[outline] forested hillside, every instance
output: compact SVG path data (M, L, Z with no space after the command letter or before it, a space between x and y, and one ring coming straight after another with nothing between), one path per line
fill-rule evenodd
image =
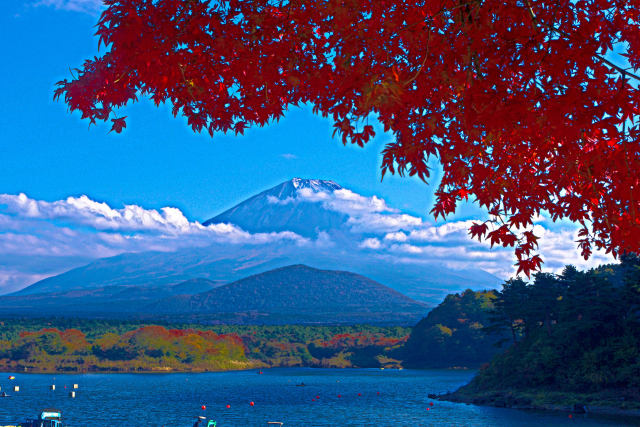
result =
M500 338L493 335L488 335L485 329L489 323L495 300L497 296L495 291L487 291L475 292L470 289L460 294L451 294L414 327L404 349L403 356L405 366L421 368L478 367L489 360L501 349L496 345Z
M496 399L504 405L504 393L512 392L519 396L520 404L541 405L540 396L558 400L563 398L552 393L564 393L564 399L574 399L571 394L576 392L585 403L603 403L614 406L640 407L640 259L634 255L626 255L621 258L621 264L603 266L586 272L567 266L560 276L539 272L530 285L517 278L506 282L494 301L495 309L491 329L508 335L513 343L506 352L495 357L487 367L481 370L471 383L457 391L450 399L491 403Z

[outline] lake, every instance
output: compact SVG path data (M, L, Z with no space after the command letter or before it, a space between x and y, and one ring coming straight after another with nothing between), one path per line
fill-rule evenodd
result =
M9 373L1 374L0 385L11 397L0 398L0 425L34 417L45 407L61 408L66 427L101 426L192 426L196 416L205 415L218 421L218 427L233 426L267 426L267 421L281 421L286 426L429 426L433 425L456 426L606 426L639 425L640 420L621 418L574 415L570 420L567 414L485 407L437 401L428 398L427 394L451 391L470 380L475 371L435 370L406 370L281 368L259 371L242 371L194 374L84 374L80 375L40 374L15 374L16 380L8 380ZM68 397L74 383L79 385L75 399ZM13 392L13 385L20 385L20 392ZM55 392L48 389L53 383L56 387Z

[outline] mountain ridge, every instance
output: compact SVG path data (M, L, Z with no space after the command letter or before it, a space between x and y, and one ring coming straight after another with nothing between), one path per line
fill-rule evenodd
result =
M151 252L127 253L108 258L99 259L88 264L42 280L10 295L18 296L40 293L49 293L81 288L99 288L111 286L172 286L189 279L202 278L220 284L229 283L251 275L294 264L310 264L322 269L351 271L371 278L417 300L435 305L447 294L469 288L476 289L495 288L502 280L484 271L477 269L452 269L427 259L419 262L407 262L362 247L361 242L372 234L354 231L352 218L344 212L354 208L347 203L358 201L366 203L357 207L361 211L370 208L377 212L398 212L388 208L381 199L369 198L354 193L332 181L294 178L255 195L203 223L209 225L227 222L249 233L268 233L262 237L268 244L240 243L212 243L206 246L178 249L172 252ZM269 240L270 233L285 231L297 233L304 240ZM344 204L336 207L330 203L337 201ZM365 204L371 202L379 203L374 206Z
M292 323L315 324L355 324L359 323L408 325L417 322L428 310L427 306L371 279L348 271L323 270L299 264L287 266L248 276L236 281L222 285L206 279L192 279L170 286L114 286L68 290L63 292L0 297L0 310L7 315L48 315L96 318L162 319L197 321L207 323L271 324Z
M296 264L258 273L195 295L167 297L151 305L153 312L169 314L186 312L199 314L206 313L247 312L260 313L263 317L288 315L314 317L328 322L335 321L342 323L346 320L365 319L369 322L381 322L398 321L410 323L414 320L418 320L427 313L426 306L388 287L359 274L347 271L317 269L303 264Z

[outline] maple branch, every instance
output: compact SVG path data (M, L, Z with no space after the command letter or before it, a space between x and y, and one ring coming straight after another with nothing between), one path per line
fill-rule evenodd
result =
M186 76L184 71L184 67L182 64L178 64L179 69L180 69L183 80L185 83L187 91L191 97L194 102L197 102L193 93L190 86L190 82L186 79Z
M623 132L622 143L624 155L625 164L627 171L628 177L633 178L633 176L629 162L628 153L626 143L626 126L626 119L623 123ZM635 201L633 191L630 192L631 206L631 219L634 220L636 219ZM625 78L626 72L622 70L623 78L621 84L621 92L625 85Z
M636 80L640 81L640 76L639 76L628 71L616 65L610 61L601 56L597 54L594 56L602 62L615 69L619 72L624 76L628 76Z
M431 37L432 33L430 28L428 37L427 44L426 52L425 52L423 60L414 76L402 85L406 87L409 84L416 80L417 78L420 74L426 62L428 56Z
M118 83L127 73L127 71L124 71L114 82L114 83Z
M624 76L628 76L640 82L640 76L630 72L617 65L598 54L594 54L594 57L603 63L616 70ZM536 28L540 27L539 26L536 14L533 10L530 1L526 0L527 8ZM559 28L556 28L552 25L546 24L545 26L552 31L556 31L560 34L570 39L572 37L567 33Z
M537 22L537 18L535 14L529 1L530 0L526 0L527 7L531 17L534 22L534 23L537 28L538 23Z

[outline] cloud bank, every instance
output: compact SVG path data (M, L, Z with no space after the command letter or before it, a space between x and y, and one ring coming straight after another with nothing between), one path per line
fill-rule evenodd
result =
M474 220L457 220L438 223L429 222L419 217L406 214L388 206L384 200L375 196L366 197L345 189L330 191L314 191L308 188L302 188L297 191L297 197L290 197L284 200L273 198L272 203L288 204L309 202L322 204L324 208L346 215L346 225L357 235L362 236L357 244L358 249L404 262L437 262L454 269L480 268L505 279L515 275L517 270L513 253L513 248L491 247L489 243L470 239L468 231ZM543 270L558 273L568 264L572 264L581 269L593 268L604 263L614 262L614 258L601 252L595 252L589 260L585 261L580 255L575 243L578 239L576 226L570 223L556 224L544 216L540 216L535 219L534 234L541 238L539 252L545 261Z
M213 244L254 245L277 244L312 245L327 246L325 234L313 241L288 231L273 233L249 233L232 224L216 224L205 226L196 221L189 221L178 208L166 207L159 210L148 209L135 205L127 205L118 209L84 196L51 202L33 199L24 194L12 195L0 193L0 294L13 291L46 277L86 263L94 259L118 255L125 252L172 251L186 247L202 247ZM39 271L34 271L32 257L40 257Z
M17 290L41 279L87 263L98 258L113 256L126 252L171 251L189 247L203 247L214 244L243 245L295 245L322 251L347 250L363 256L375 256L401 263L439 263L454 269L482 269L506 279L516 273L512 248L491 248L488 243L471 240L468 235L471 220L460 220L441 223L432 223L389 207L384 200L375 196L366 197L345 189L330 191L317 191L302 187L296 197L284 199L270 198L269 203L287 204L304 203L321 203L325 209L343 214L347 240L333 241L331 230L321 230L316 239L312 240L289 231L266 233L250 233L232 224L213 224L205 227L199 222L189 220L178 208L147 209L136 204L117 207L83 196L54 201L35 200L24 194L0 194L0 294ZM543 269L559 273L567 263L583 269L614 261L611 257L597 252L586 262L581 258L576 248L577 228L570 224L554 224L542 216L535 225L534 232L540 239L540 252L545 262Z

